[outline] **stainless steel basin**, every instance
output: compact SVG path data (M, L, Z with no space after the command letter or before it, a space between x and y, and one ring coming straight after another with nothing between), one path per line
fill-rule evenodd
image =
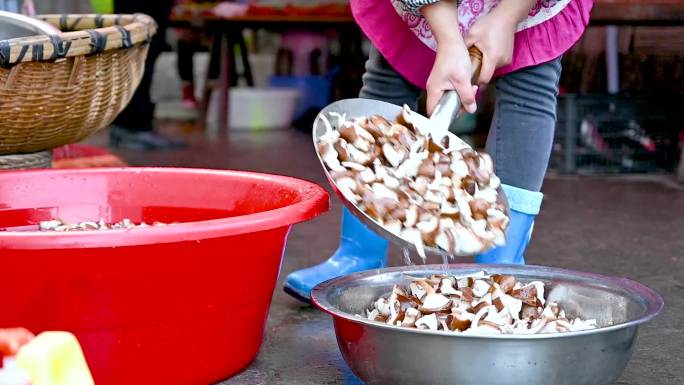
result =
M631 280L538 266L478 265L449 265L448 274L465 275L484 270L488 272L513 275L523 281L542 280L548 285L550 299L559 302L570 316L597 320L601 328L593 330L555 334L474 336L438 331L428 331L390 326L360 317L376 298L390 293L394 284L408 284L410 277L424 276L445 271L442 265L391 268L358 273L324 282L313 289L312 298L315 305L332 316L340 351L354 373L368 384L549 385L610 385L618 379L630 359L636 340L639 325L652 320L663 308L663 299L649 288Z

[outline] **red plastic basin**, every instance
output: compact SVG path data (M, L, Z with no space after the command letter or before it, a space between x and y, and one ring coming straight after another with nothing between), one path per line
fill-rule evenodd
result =
M287 177L240 172L185 169L124 168L103 169L0 172L0 327L24 326L37 333L46 330L65 330L76 333L98 385L145 384L211 384L238 372L250 363L258 352L290 225L316 217L328 209L329 201L326 191L315 184ZM137 222L182 222L171 226L98 232L41 233L34 230L39 221L54 218L72 221L105 219L114 222L127 218Z

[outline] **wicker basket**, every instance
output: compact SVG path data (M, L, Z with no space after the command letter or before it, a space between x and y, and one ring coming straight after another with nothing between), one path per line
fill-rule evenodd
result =
M15 155L0 155L0 171L5 170L36 169L51 168L52 166L52 155L50 151L36 152L38 153Z
M138 14L134 15L44 15L38 17L64 31L60 35L27 37L0 41L0 154L33 153L80 141L102 128L107 127L128 103L143 74L149 39L157 32L157 25L149 16Z

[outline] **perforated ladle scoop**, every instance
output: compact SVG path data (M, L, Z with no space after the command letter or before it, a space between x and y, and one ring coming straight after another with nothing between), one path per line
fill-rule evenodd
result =
M403 248L416 251L416 246L411 242L389 231L344 196L327 169L318 145L320 137L326 133L328 129L320 115L329 116L330 112L350 117L359 117L379 115L393 122L402 112L402 107L385 102L370 99L354 98L337 101L324 108L314 122L313 129L313 137L314 147L326 177L336 194L351 213L376 233ZM470 148L468 144L449 131L449 128L458 117L461 107L461 100L456 91L445 91L429 119L415 112L412 113L413 123L422 132L429 131L436 143L447 136L449 140L449 148L461 149ZM472 65L473 77L478 76L481 64L482 53L474 47L469 50ZM426 255L452 255L448 252L440 248L424 245ZM509 215L508 204L503 190L498 188L498 202L504 206L506 215ZM458 254L454 256L466 256Z

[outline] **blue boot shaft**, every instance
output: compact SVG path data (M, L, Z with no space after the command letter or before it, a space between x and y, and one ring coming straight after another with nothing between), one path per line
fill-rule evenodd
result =
M476 263L489 264L525 264L524 253L530 241L536 216L539 212L543 198L543 193L525 190L511 186L503 185L504 192L505 192L509 202L510 212L510 223L506 235L506 245L496 248L475 257Z
M313 287L322 282L336 277L361 271L385 267L388 245L388 241L371 231L344 207L342 218L342 228L339 247L329 259L318 265L293 272L288 276L284 287L285 291L299 299L307 302L310 301L310 292Z

